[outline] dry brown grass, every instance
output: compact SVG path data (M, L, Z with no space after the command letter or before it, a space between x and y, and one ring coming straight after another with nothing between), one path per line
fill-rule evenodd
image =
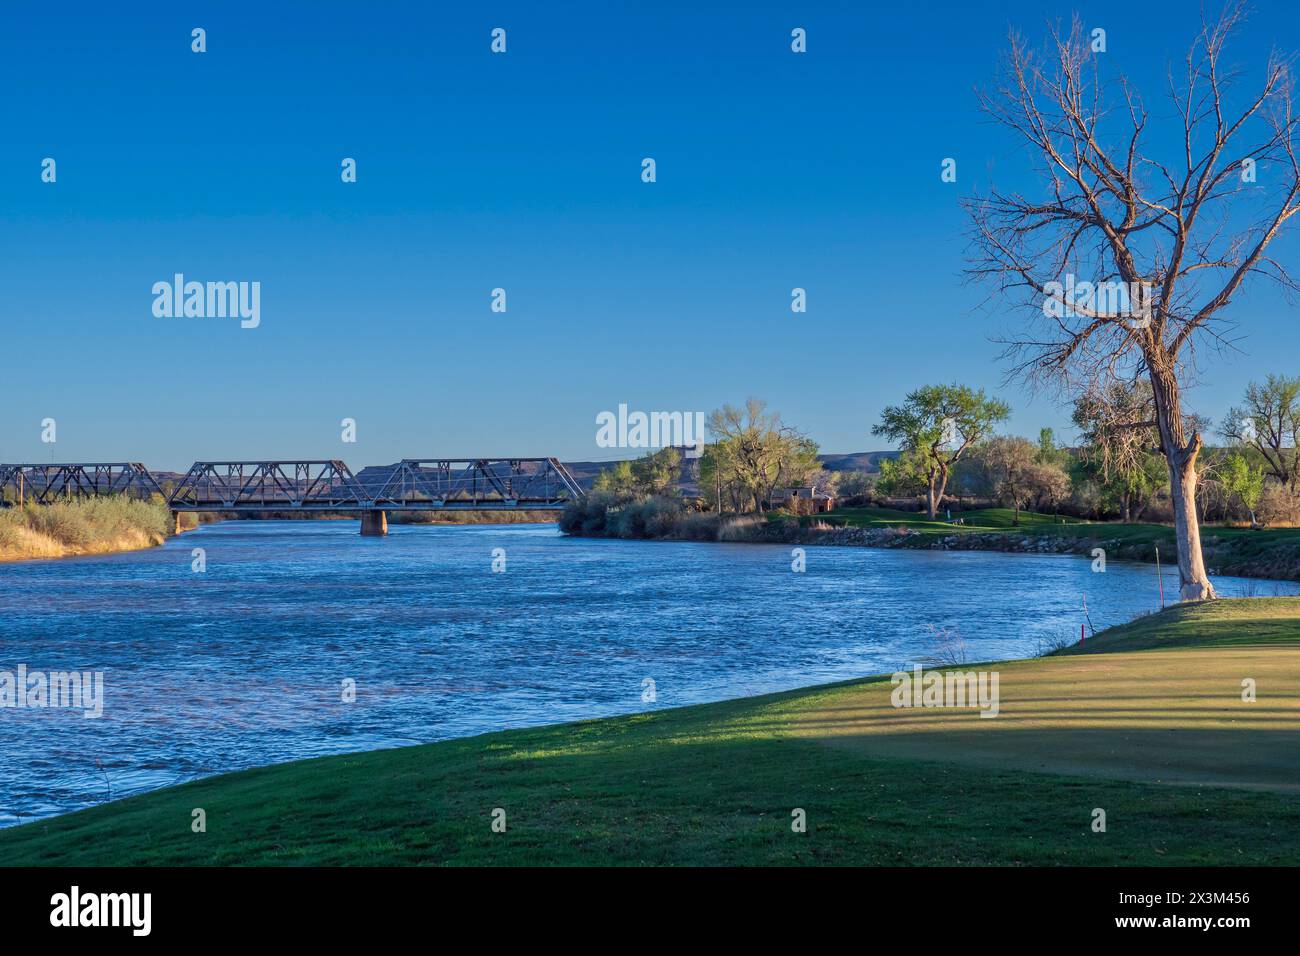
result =
M160 502L143 502L119 498L101 498L57 503L43 506L32 505L0 511L0 561L32 560L136 550L162 544L171 528L167 507Z

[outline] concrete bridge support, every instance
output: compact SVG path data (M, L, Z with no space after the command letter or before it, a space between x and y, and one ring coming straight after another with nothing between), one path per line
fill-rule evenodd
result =
M388 532L387 513L382 510L370 510L362 512L360 534L364 536L385 536Z
M173 534L178 535L183 531L182 525L181 513L179 512L173 512L174 526Z

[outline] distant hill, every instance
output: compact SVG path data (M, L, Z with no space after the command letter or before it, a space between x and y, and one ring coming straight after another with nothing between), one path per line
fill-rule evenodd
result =
M825 454L819 455L825 469L829 471L858 471L877 472L880 468L880 460L885 459L897 459L901 453L897 451L872 451L866 452L839 454Z

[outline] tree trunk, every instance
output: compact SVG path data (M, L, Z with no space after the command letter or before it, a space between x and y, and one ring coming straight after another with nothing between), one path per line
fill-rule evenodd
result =
M1131 493L1126 490L1122 496L1122 523L1129 524L1131 519Z
M1196 498L1197 477L1194 464L1201 448L1201 436L1194 432L1190 440L1185 440L1179 387L1170 362L1162 356L1149 356L1148 361L1155 402L1157 424L1169 472L1180 581L1180 601L1212 600L1216 595L1205 570L1200 537Z
M937 516L937 508L938 504L936 496L936 486L937 474L936 470L932 469L929 474L926 502L928 519L935 520Z
M936 520L937 512L942 500L948 478L948 469L940 465L937 470L938 474L938 485L936 490L936 475L934 471L931 472L928 496L928 516L930 520Z
M1180 599L1186 601L1211 599L1217 597L1205 571L1201 545L1195 498L1196 478L1194 463L1199 447L1199 442L1185 454L1185 460L1179 464L1170 461L1171 494L1174 508L1174 518L1180 578Z

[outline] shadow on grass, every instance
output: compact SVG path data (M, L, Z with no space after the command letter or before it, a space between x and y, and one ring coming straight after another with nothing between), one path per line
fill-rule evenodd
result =
M1179 788L867 756L852 748L774 736L742 723L721 728L699 711L691 716L521 731L403 749L309 761L218 777L0 833L0 859L11 865L148 865L699 864L1034 865L1300 864L1300 806L1273 793ZM1095 807L1106 808L1110 823L1106 834L1091 833L1089 825ZM206 809L207 833L191 832L192 810ZM793 833L790 814L797 808L806 812L807 833ZM491 832L493 809L506 810L507 832Z

